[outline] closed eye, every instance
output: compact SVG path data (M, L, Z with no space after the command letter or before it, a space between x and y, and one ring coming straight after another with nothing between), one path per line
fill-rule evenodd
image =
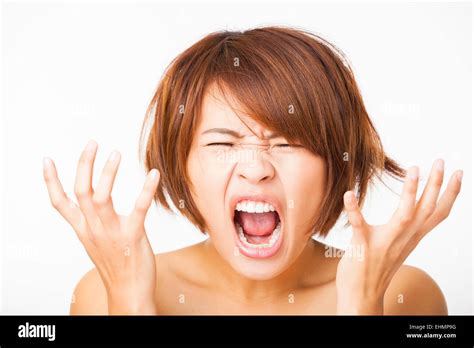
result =
M274 146L283 147L302 147L302 145L294 144L278 144Z
M206 146L232 146L235 144L229 143L211 143Z
M297 147L302 147L301 145L293 144L276 144L273 146L282 148ZM230 143L211 143L206 145L207 146L224 146L231 147L235 145L236 144Z

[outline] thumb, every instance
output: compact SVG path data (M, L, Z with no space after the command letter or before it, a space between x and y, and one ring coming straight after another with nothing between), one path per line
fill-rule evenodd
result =
M152 169L147 176L142 190L136 201L134 209L130 215L135 225L143 225L148 211L153 200L159 181L160 177L160 172L156 169Z
M353 191L347 191L344 195L344 204L348 217L348 219L353 229L354 235L365 236L368 229L368 225L363 216L360 209Z

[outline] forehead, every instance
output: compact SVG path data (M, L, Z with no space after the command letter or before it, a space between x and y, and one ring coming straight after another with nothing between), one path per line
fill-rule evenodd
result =
M264 134L270 133L266 128L247 114L241 104L236 101L231 92L226 92L225 97L220 90L213 83L209 88L203 100L198 131L198 135L210 128L228 128L239 132L240 134L251 135L252 133L247 127L248 125L255 134L265 135Z

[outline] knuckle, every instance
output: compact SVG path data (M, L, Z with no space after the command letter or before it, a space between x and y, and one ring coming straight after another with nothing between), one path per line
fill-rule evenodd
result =
M354 228L355 227L359 228L363 227L363 220L361 216L357 214L356 214L352 216L351 222Z
M398 248L394 246L391 246L393 247L385 248L383 252L385 253L386 257L387 257L392 260L396 259L399 256L400 252Z
M435 180L432 185L437 189L441 188L443 182L442 178L438 178L440 179Z
M135 209L138 213L143 214L148 210L148 207L145 201L144 200L140 200L135 203Z
M78 229L77 231L76 229L76 234L80 242L87 248L89 241L88 234L80 229Z
M461 190L461 186L459 185L456 186L451 189L451 190L455 198L458 194L459 194Z
M100 233L97 231L90 229L89 228L86 234L85 233L84 239L86 239L89 244L97 245L100 239Z
M436 207L434 203L427 203L421 206L421 213L425 216L430 216L434 212L435 208Z
M92 201L94 205L94 206L101 207L107 204L108 200L108 197L103 195L94 194L92 197Z
M107 164L103 169L103 173L106 177L110 177L114 175L114 174L117 170L113 163L107 163Z
M412 245L416 246L423 238L427 231L425 228L420 228L413 234L413 238L411 240Z
M450 209L444 209L438 212L437 212L435 216L437 220L443 221L444 220L448 217L450 213Z
M50 183L52 180L51 176L50 175L45 173L43 177L43 178L46 183Z
M405 213L401 213L399 217L399 222L402 226L406 226L410 224L413 218L413 213L411 212L403 212Z
M146 212L146 206L142 203L137 203L136 202L135 209L138 213L142 213Z
M62 203L62 200L60 198L56 197L52 197L50 201L51 201L51 205L56 209L58 210L60 207Z
M79 165L86 165L88 164L90 160L87 154L88 153L83 153L80 158L78 162Z
M147 194L147 195L152 193L154 188L154 187L153 183L149 182L145 183L145 184L143 188L144 193Z
M83 238L85 239L83 243L84 244L98 245L97 244L98 240L96 235L93 233L88 233L87 237Z
M77 186L76 188L75 186L74 192L75 196L79 199L86 197L88 195L88 191L87 189L83 187Z

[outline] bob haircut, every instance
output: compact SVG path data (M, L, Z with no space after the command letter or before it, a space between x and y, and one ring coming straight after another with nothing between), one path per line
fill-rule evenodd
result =
M144 161L146 171L156 168L161 172L160 182L154 197L155 202L172 212L166 196L170 198L175 207L180 207L179 211L205 234L206 224L191 197L191 182L188 176L186 163L195 131L199 123L204 98L209 87L214 83L225 98L231 97L243 106L245 113L269 130L283 136L288 142L297 141L308 150L325 160L327 183L319 214L315 212L312 219L313 233L324 237L335 224L344 209L343 196L347 190L354 190L360 206L364 202L368 186L375 176L382 180L381 175L384 171L397 180L406 175L406 171L385 154L379 136L368 115L351 69L343 53L335 46L319 36L303 30L279 26L256 28L242 32L230 31L220 31L209 34L177 56L167 68L148 107L140 136L140 161L143 161L143 146L145 146Z

